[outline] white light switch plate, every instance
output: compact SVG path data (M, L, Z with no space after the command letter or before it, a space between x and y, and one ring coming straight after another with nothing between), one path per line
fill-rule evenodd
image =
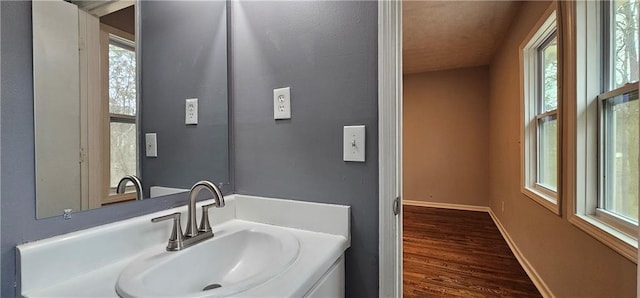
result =
M343 133L344 137L343 148L343 160L346 161L365 162L365 125L358 125L356 126L344 126L344 130Z
M279 119L291 119L291 104L290 91L290 87L285 87L287 88L273 89L274 113L274 119L278 120Z
M157 134L155 133L146 133L145 136L145 140L146 156L149 157L157 157Z
M186 99L185 110L185 124L198 124L198 101L197 97L192 99Z

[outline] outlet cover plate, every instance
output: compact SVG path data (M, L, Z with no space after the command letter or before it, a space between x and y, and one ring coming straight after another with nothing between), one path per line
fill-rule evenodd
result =
M155 133L146 133L145 135L145 139L146 157L157 157L157 134Z
M190 125L197 125L198 123L198 100L197 98L193 98L191 99L186 99L185 102L186 102L185 107L185 124Z
M291 119L291 105L290 90L290 86L285 88L273 89L274 118L275 120L284 119Z

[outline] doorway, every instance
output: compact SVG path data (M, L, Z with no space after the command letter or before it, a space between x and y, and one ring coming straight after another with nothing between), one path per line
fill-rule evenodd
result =
M592 235L592 231L576 223L575 196L569 191L558 209L563 213L553 211L534 200L522 191L522 152L522 106L524 96L521 87L523 71L518 65L522 62L519 51L539 25L544 23L544 15L556 2L542 2L530 1L522 3L506 40L501 41L502 55L494 54L489 73L491 77L490 116L490 206L476 206L448 200L437 201L447 192L426 191L424 197L432 200L429 207L471 207L476 211L488 211L516 256L543 296L552 296L551 291L541 276L554 276L556 285L561 279L564 286L555 288L555 294L574 295L610 295L615 292L619 296L636 295L636 258L617 246ZM402 261L395 264L388 262L395 257L402 259L401 241L394 236L402 235L402 229L396 228L397 233L391 233L394 223L402 226L401 214L392 218L393 200L402 193L406 201L408 193L401 190L407 179L403 174L402 156L403 152L403 122L402 71L402 39L402 6L409 2L401 2L394 5L379 5L379 66L380 90L379 94L380 112L379 122L380 142L380 296L392 296L383 291L393 285L396 297L402 296ZM596 31L572 31L577 27L592 24L584 21L601 18L601 14L594 14L584 20L575 15L584 16L585 12L577 9L569 2L557 2L557 8L561 30L583 34ZM566 78L564 91L569 93L566 111L561 114L571 123L576 104L571 96L576 96L575 83ZM572 187L576 161L569 157L559 161L564 169L561 173L566 186ZM578 250L585 259L603 260L601 265L597 267L571 258ZM563 52L561 42L559 51L569 58L568 72L575 68L576 58L570 58L571 51ZM568 138L562 138L563 143L569 147L567 152L574 153L576 144ZM593 275L601 276L606 282L588 282ZM562 133L570 135L576 131L562 128ZM575 49L575 41L567 43L568 48ZM460 84L459 92L464 91L465 84ZM468 31L477 33L479 26ZM396 148L397 152L382 149ZM395 42L401 43L395 47L390 46ZM458 187L463 188L466 184L460 183ZM448 205L432 206L439 203ZM389 157L385 153L396 154ZM612 282L619 286L611 287ZM633 273L633 280L628 277Z
M503 296L540 297L540 293L509 248L489 213L489 134L491 122L489 112L491 81L490 65L501 45L520 6L520 2L498 1L426 1L422 2L404 1L402 12L403 27L402 144L402 165L403 231L403 297L464 296Z

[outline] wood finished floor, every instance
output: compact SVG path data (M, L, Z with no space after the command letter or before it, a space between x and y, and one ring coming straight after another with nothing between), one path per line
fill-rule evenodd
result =
M404 297L541 297L535 286L517 261L488 213L412 206L403 206L404 210L403 250L404 280Z

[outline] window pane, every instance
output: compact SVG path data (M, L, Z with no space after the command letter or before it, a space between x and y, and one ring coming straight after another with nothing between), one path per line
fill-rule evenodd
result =
M612 70L610 91L628 83L638 81L638 0L624 1L613 1L612 7L613 11L610 25L612 29L610 34L612 50L611 58Z
M557 115L553 114L539 119L538 121L538 184L556 192L557 188Z
M122 47L116 44L109 44L109 112L115 114L136 115L136 62L135 51Z
M110 125L110 187L116 187L121 178L126 175L136 175L137 173L136 169L137 149L137 144L136 140L137 136L136 124L112 122Z
M558 92L557 85L558 72L557 65L558 60L557 53L557 36L554 34L551 40L544 44L540 51L542 74L542 84L541 88L542 92L542 96L541 113L551 111L557 109L557 96Z
M638 220L638 190L639 172L638 168L639 104L637 91L630 94L626 94L607 100L604 104L604 116L603 120L604 130L603 140L604 144L603 152L604 174L603 181L604 209L608 210L636 221Z

